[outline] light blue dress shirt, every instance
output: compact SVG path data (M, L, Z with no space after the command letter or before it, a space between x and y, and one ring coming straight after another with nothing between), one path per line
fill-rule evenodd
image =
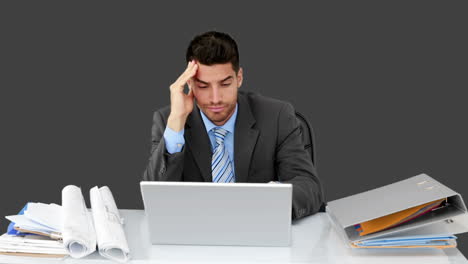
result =
M234 172L234 179L235 177L234 150L234 142L235 124L237 116L238 110L238 105L236 104L235 110L233 114L230 118L224 125L220 127L230 132L225 136L224 143L229 155L232 164L232 168ZM167 152L171 154L181 151L185 143L184 134L184 129L178 132L173 131L173 130L166 126L163 137L164 137ZM210 140L213 153L216 143L214 132L211 130L217 126L211 122L205 114L200 110L200 113Z

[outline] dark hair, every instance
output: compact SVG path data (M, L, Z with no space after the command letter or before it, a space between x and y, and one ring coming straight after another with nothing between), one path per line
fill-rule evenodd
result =
M205 65L222 64L231 62L234 70L237 73L239 69L239 55L237 45L233 38L231 38L228 34L214 31L210 31L197 36L191 41L186 54L186 60L187 62L194 59Z

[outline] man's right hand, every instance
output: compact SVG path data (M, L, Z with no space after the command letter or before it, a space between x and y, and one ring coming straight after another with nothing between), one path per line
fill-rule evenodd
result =
M188 64L186 69L179 77L170 87L171 112L168 118L167 126L176 132L180 131L184 128L187 117L192 111L194 106L194 97L192 89L189 86L189 90L188 94L184 94L184 88L191 78L196 75L197 70L198 66L195 61L191 60Z

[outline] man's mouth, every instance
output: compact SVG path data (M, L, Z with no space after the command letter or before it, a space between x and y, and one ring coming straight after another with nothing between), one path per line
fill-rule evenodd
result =
M219 112L223 111L224 107L225 106L209 106L211 107L207 107L210 111L215 112Z

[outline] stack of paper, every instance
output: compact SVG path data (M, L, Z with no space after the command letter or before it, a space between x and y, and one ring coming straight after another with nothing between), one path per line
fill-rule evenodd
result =
M440 199L435 201L434 201L417 206L404 210L381 217L368 221L363 222L355 226L356 230L358 231L360 236L363 236L374 233L394 227L404 223L421 216L431 211L442 204L446 199Z
M19 236L6 234L0 235L0 253L8 255L29 256L37 257L60 258L65 257L69 254L60 241L48 239L42 236L32 235Z
M7 233L0 237L0 254L18 255L42 257L63 257L69 255L74 258L81 258L93 253L98 245L100 254L105 257L120 262L127 262L130 257L130 252L123 227L123 220L120 216L110 189L106 186L101 188L95 187L91 189L90 193L92 212L87 209L80 187L69 185L62 190L62 205L37 203L28 203L18 215L5 216L11 221Z
M11 221L13 228L18 231L26 233L32 233L40 235L47 236L57 239L61 238L61 206L54 204L33 203L29 202L23 209L19 215L6 216L7 219Z
M456 246L456 236L450 235L443 235L417 236L409 236L393 237L374 239L370 239L353 243L351 247L360 248L419 248L423 247L440 248L448 248Z
M452 235L438 235L393 237L374 239L369 239L352 243L352 247L359 248L376 248L381 247L390 248L388 247L397 248L428 247L443 248L456 247L456 237ZM430 202L404 210L358 224L355 227L359 234L359 236L364 236L395 227L410 221L439 208L442 203L446 202L446 199L441 199Z
M19 215L6 216L6 218L12 222L9 226L7 233L0 236L0 254L28 256L56 258L61 258L67 256L68 254L61 241L57 241L61 236L61 229L59 225L61 214L61 206L54 204L32 203L28 203L21 211Z

